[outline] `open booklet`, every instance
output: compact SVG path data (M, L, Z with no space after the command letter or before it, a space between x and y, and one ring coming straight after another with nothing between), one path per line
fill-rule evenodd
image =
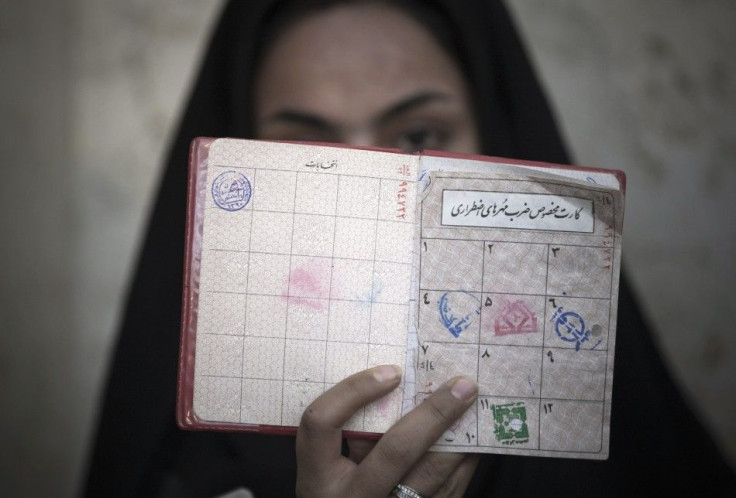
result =
M309 403L343 378L371 366L391 363L405 366L402 383L393 393L357 412L344 429L353 435L380 434L452 376L463 374L478 380L478 402L435 443L434 450L605 459L608 451L625 182L623 172L434 152L416 154L328 145L228 139L197 138L191 146L182 331L177 418L181 428L293 433Z

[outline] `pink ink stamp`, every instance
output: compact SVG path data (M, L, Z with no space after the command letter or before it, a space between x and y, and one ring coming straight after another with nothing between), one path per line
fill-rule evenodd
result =
M527 333L534 333L538 331L537 325L538 321L536 315L531 311L523 300L517 300L506 303L499 315L494 319L494 334L498 336Z
M320 277L313 272L303 268L296 268L289 274L289 287L291 295L298 295L321 296L326 293L326 289L323 289L325 283L324 283Z
M281 297L290 302L312 310L326 312L327 310L326 301L329 297L330 293L330 269L329 265L319 260L312 260L306 266L300 266L293 268L284 284L284 290Z

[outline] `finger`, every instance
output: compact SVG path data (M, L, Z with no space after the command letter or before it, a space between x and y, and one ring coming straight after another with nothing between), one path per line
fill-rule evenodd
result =
M406 485L417 491L421 496L434 496L438 489L439 490L466 458L466 454L462 453L436 452L427 452L399 482Z
M466 455L466 457L439 489L431 495L435 498L454 498L463 496L477 468L480 458L480 454Z
M374 447L377 441L358 439L348 439L348 445L349 449L348 458L355 463L359 464L365 457Z
M383 365L357 373L345 379L328 390L309 405L302 416L296 439L296 450L299 468L307 472L320 472L341 458L341 428L359 408L381 397L397 387L401 376L400 368L392 365Z
M452 379L412 411L397 422L378 442L373 450L365 458L358 467L354 484L363 488L367 486L387 494L437 440L450 425L461 416L472 405L477 394L477 384L468 378L458 377Z
M430 452L400 481L405 485L415 490L422 496L431 496L435 498L462 497L470 482L479 462L479 455L475 454L451 453Z

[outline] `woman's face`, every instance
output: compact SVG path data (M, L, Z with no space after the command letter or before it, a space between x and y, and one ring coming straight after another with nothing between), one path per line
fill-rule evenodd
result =
M267 53L255 82L255 120L257 137L265 139L296 140L346 143L350 145L399 148L409 151L427 149L472 153L479 153L479 141L466 83L457 65L428 30L395 6L368 3L339 5L298 20L279 35Z

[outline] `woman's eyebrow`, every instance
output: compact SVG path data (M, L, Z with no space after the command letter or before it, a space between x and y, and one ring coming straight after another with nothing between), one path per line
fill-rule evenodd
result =
M402 114L432 102L452 100L452 96L446 93L434 91L423 91L398 101L380 113L370 121L375 125L382 125ZM338 127L327 119L319 115L306 111L291 109L283 109L265 118L263 122L286 122L305 126L325 131L334 132Z
M380 113L373 120L376 125L384 124L402 114L432 102L452 100L452 96L445 93L434 91L424 91L408 97L399 101Z
M334 131L335 126L326 119L320 116L307 112L288 109L284 109L269 116L263 121L268 122L287 122L301 125L326 131Z

